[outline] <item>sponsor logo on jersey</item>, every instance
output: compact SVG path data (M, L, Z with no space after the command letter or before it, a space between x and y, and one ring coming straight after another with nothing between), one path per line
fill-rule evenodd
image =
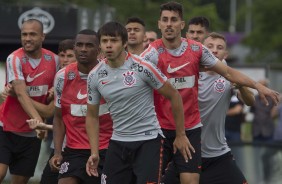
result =
M184 64L174 68L171 68L170 63L167 69L168 74L169 73L173 73L185 67L185 66L190 64L190 62L188 62Z
M101 82L103 86L104 85L110 82L111 81L103 81Z
M100 70L98 73L98 77L100 78L104 78L108 76L108 74L107 70Z
M44 71L40 73L35 75L32 77L31 77L29 73L26 80L28 82L32 82L33 81L44 73L46 72Z
M134 75L134 72L132 71L128 71L124 73L123 74L124 78L123 82L125 85L126 86L130 87L134 85L136 83L136 79Z
M73 71L69 71L71 72L68 72L68 80L72 80L75 79L76 75Z
M199 51L200 50L200 46L198 45L192 44L191 46L191 50L194 51Z
M225 91L225 86L226 88L225 84L226 86L225 80L221 78L217 79L214 83L214 90L217 92L221 93Z
M44 59L48 61L51 61L52 60L52 56L47 54L44 54Z
M52 15L48 12L41 9L37 7L36 7L32 9L27 11L20 15L19 19L18 20L18 25L20 29L21 27L23 22L30 19L36 19L42 22L43 26L43 31L45 34L51 32L53 29L55 25L55 21Z
M86 98L87 97L87 93L85 94L81 94L81 90L80 89L77 95L77 99L81 100Z

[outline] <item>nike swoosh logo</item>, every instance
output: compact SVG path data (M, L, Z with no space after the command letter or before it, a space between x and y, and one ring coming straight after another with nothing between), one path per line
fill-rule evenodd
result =
M81 100L86 98L87 96L87 94L81 94L81 90L80 89L77 95L77 99Z
M42 75L45 71L44 71L40 73L35 75L36 76L30 77L30 74L28 75L26 80L27 82L31 82L38 77Z
M170 67L170 65L168 66L167 71L169 73L173 73L181 69L187 65L191 63L189 62L186 63L180 66L173 68Z
M102 81L101 83L104 85L110 82L108 81Z

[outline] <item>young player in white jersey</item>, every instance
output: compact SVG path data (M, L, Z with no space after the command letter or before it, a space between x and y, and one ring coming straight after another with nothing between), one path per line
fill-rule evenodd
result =
M169 162L176 165L177 171L180 175L180 183L195 184L199 183L201 163L201 149L200 145L201 137L201 123L198 105L198 82L200 66L205 67L220 74L232 82L250 87L258 90L265 103L268 104L266 96L270 96L277 105L278 99L278 92L268 89L252 80L238 71L231 68L220 62L208 49L197 42L185 39L181 37L181 31L184 27L183 14L182 5L176 2L169 2L161 5L160 18L158 22L158 26L162 33L162 38L150 44L149 46L141 55L146 60L154 63L168 78L171 83L180 93L182 97L184 112L186 133L190 141L196 152L192 154L192 158L188 163L183 159L179 153L173 154L172 144L171 143L174 138L175 127L173 125L172 115L167 111L170 107L166 100L157 94L155 96L155 103L157 115L163 131L167 139L164 149L164 162L165 166ZM166 178L164 176L164 182L167 183Z
M100 98L103 96L109 106L109 110L113 120L113 133L109 146L102 176L102 183L112 184L113 183L121 183L126 184L130 183L135 175L137 184L152 183L159 183L161 175L162 155L162 149L163 135L157 119L153 103L153 89L155 89L171 101L172 107L172 112L174 116L177 129L176 134L176 138L174 144L174 148L180 150L186 161L190 155L189 149L192 149L185 135L183 121L183 111L181 98L179 94L169 83L166 78L153 64L145 62L139 57L126 52L125 49L128 35L126 29L120 24L116 22L108 22L99 29L98 34L101 50L106 55L106 60L102 61L90 72L88 79L88 103L86 121L87 131L90 141L92 154L87 163L87 171L89 175L97 175L97 164L99 160L98 153L98 138L96 134L99 130L98 111Z

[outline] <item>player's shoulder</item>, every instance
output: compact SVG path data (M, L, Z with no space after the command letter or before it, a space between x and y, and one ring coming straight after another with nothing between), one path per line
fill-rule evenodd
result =
M61 69L56 73L56 74L55 78L58 79L59 78L63 79L65 75L66 71L66 67L65 67Z
M98 73L100 70L104 70L107 62L107 60L105 59L101 60L100 60L94 68L93 66L93 68L89 73L89 77L95 77L93 76L98 75Z

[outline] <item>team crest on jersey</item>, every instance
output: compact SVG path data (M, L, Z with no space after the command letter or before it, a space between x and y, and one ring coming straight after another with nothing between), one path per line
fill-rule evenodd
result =
M25 56L21 58L21 60L25 65L26 63L28 60L29 59Z
M69 71L68 74L68 80L72 80L75 79L76 75L73 71Z
M59 173L62 174L66 173L68 170L69 162L65 162L61 164L63 165L60 166L60 170Z
M104 78L108 76L108 74L107 70L100 70L98 74L99 79L100 78Z
M214 90L217 92L221 93L225 91L226 85L225 80L221 78L217 79L214 83Z
M134 72L132 71L128 71L124 73L123 72L124 80L123 81L125 85L129 87L133 86L136 82L136 77L135 79Z
M52 60L52 56L47 54L44 54L44 59L48 61L51 61Z
M159 47L157 50L159 54L160 52L160 54L164 52L166 50L162 47Z
M194 51L199 51L200 50L200 46L193 44L191 46L191 50Z

